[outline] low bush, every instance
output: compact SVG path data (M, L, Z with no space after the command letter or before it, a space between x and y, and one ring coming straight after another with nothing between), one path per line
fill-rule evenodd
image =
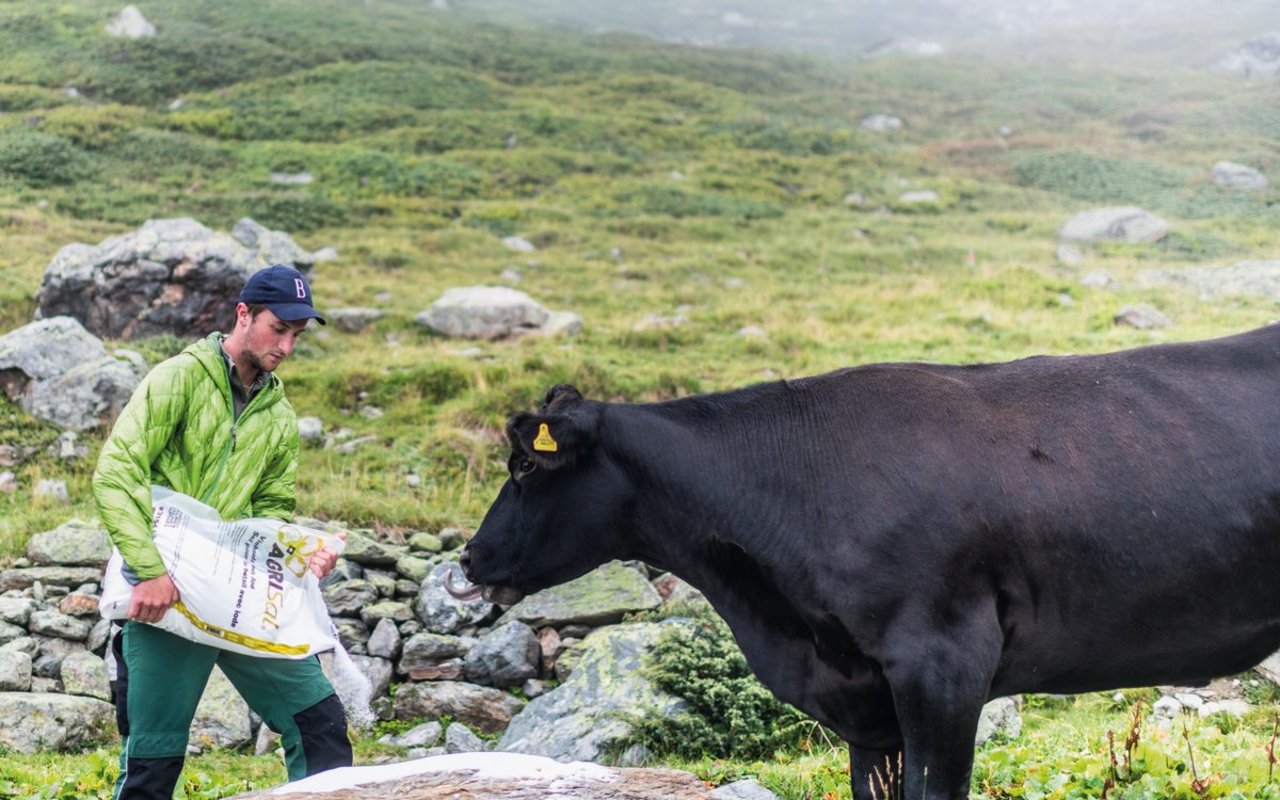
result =
M41 187L72 184L91 175L94 166L90 157L66 138L34 130L16 129L0 133L0 176L36 187Z
M771 757L778 750L808 750L818 727L811 719L779 700L754 677L725 623L712 613L696 619L692 626L674 626L662 635L644 672L656 687L686 700L690 710L670 717L651 714L637 720L627 745L640 744L656 755L674 755L685 758L708 756L750 760Z

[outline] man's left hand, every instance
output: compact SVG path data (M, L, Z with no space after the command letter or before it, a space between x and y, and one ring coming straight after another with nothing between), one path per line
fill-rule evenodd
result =
M310 571L319 578L324 578L333 570L339 557L337 553L327 548L322 548L310 556L308 566ZM336 535L341 539L345 540L346 532L340 532Z

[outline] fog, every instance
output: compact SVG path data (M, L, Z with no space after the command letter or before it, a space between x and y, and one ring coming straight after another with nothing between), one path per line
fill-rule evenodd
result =
M1272 0L637 0L622 4L588 0L448 0L453 9L477 15L498 11L527 21L595 32L621 32L645 35L662 41L721 47L763 47L840 58L861 58L887 51L906 50L922 55L953 54L1000 58L1075 59L1090 55L1194 67L1213 62L1224 50L1260 33L1280 29L1280 3Z

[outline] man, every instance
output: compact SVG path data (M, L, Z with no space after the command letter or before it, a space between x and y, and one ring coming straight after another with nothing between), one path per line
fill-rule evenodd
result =
M295 476L299 446L297 419L273 370L290 354L311 319L326 322L313 306L310 286L292 266L276 265L252 274L238 298L231 334L214 333L152 369L134 393L103 446L92 483L98 512L132 576L136 576L127 620L112 642L118 673L112 685L123 744L115 797L124 800L170 800L184 762L190 722L215 662L271 729L282 734L289 780L353 763L343 708L315 658L294 660L248 656L195 643L144 623L158 621L180 596L151 540L152 484L164 485L214 506L225 519L260 517L290 521L295 507ZM321 549L310 559L310 570L322 577L333 569L337 555Z

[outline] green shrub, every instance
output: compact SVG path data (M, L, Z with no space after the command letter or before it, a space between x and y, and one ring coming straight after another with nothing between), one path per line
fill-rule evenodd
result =
M1189 170L1133 159L1114 159L1074 150L1025 152L1015 156L1013 170L1020 184L1091 202L1113 204L1135 204L1163 208L1172 205L1176 195L1193 178Z
M641 744L654 754L696 758L704 756L737 758L745 760L771 758L776 750L805 749L818 726L797 710L779 700L752 675L725 622L713 615L695 621L692 626L674 626L663 634L655 648L652 662L644 668L646 676L659 688L686 700L690 710L672 717L649 714L637 720L627 745Z
M89 176L92 170L91 159L66 138L37 131L20 129L0 132L0 175L25 183L33 187L41 187L70 184Z

